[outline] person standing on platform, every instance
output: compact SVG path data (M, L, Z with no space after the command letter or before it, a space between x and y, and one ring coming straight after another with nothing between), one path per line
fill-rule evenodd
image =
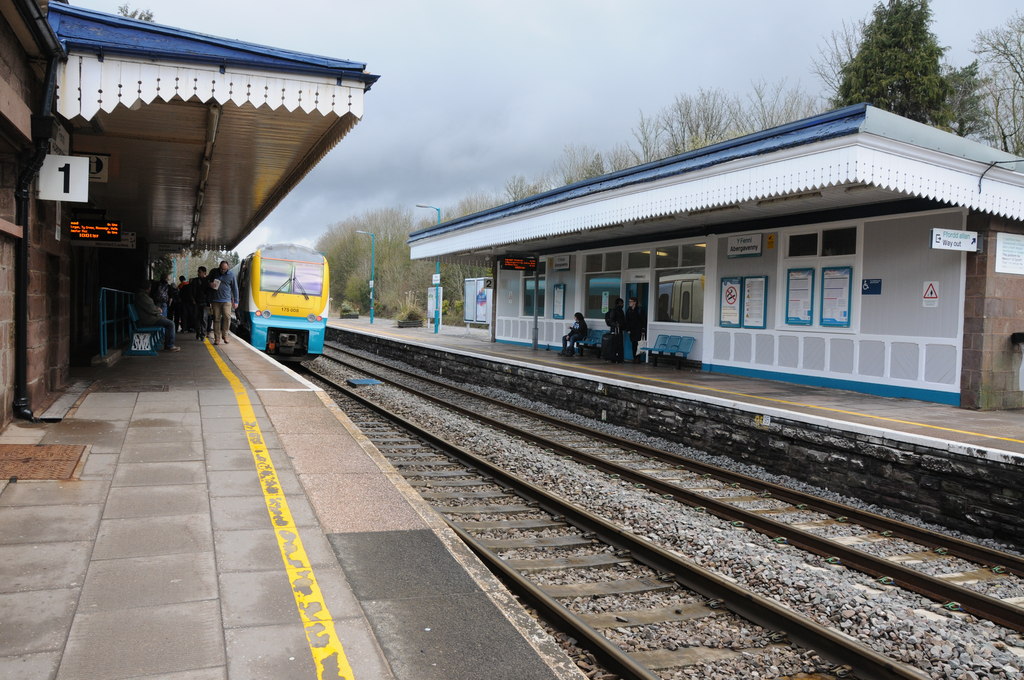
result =
M197 340L203 340L206 336L207 328L208 288L207 268L200 266L197 271L197 277L191 279L185 289L193 314L191 321L195 331Z
M631 344L633 361L638 363L637 351L638 345L641 339L646 335L647 327L646 311L639 305L636 297L629 297L628 306L625 312L625 320L624 329L629 335L629 339Z
M155 288L154 282L147 282L140 286L135 296L133 303L138 314L140 326L158 326L164 328L165 351L177 352L181 350L175 343L175 330L174 323L163 315L151 296L151 290Z
M238 307L239 293L237 280L233 272L229 268L229 264L226 260L222 260L218 270L211 278L209 285L210 291L210 303L213 313L213 328L214 346L221 342L228 343L228 333L232 312Z
M188 332L192 331L191 325L193 321L193 315L191 304L186 292L188 281L184 275L180 275L177 287L177 298L178 302L176 319L175 320L178 325L178 332Z
M602 339L602 345L601 358L617 363L623 363L623 353L622 334L624 330L625 318L622 298L616 298L614 305L605 315L605 320L610 330Z

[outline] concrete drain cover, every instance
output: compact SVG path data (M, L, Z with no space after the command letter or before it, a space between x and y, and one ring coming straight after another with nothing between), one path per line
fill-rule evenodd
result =
M70 479L86 446L78 445L41 445L19 444L0 444L0 479L8 479L14 477L21 479L48 480Z

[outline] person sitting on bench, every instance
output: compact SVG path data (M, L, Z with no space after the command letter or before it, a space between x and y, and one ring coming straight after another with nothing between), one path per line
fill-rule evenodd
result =
M588 332L588 328L583 314L578 312L574 314L575 322L569 327L569 331L562 339L562 356L574 356L577 350L576 345L587 338Z
M176 352L181 350L175 343L175 323L162 315L161 310L155 303L151 295L151 286L148 281L139 288L135 296L134 303L141 324L145 326L158 326L164 328L165 351Z

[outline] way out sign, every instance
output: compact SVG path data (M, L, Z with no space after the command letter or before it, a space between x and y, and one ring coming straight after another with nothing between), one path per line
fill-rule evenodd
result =
M51 154L46 156L39 173L39 199L46 200L77 202L88 202L89 170L89 158L82 156L68 156Z
M923 285L922 303L923 307L938 307L940 297L938 281L925 281Z

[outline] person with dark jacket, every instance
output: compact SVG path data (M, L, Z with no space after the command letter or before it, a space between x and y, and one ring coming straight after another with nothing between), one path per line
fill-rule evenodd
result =
M207 328L208 291L207 278L207 268L200 266L197 271L197 276L190 280L183 292L187 295L192 311L192 324L195 330L197 341L206 338Z
M562 356L575 356L576 352L576 345L587 338L588 328L584 317L582 313L577 312L574 315L575 322L569 327L569 331L562 339Z
M630 297L627 308L624 315L624 326L623 330L629 333L634 363L638 361L637 354L638 343L646 335L647 327L647 323L646 312L639 305L636 297Z
M161 314L161 310L156 304L151 296L151 290L152 286L150 282L145 282L139 289L135 296L133 303L138 313L140 326L158 326L164 329L165 344L164 350L174 352L180 351L180 347L175 345L175 327L173 322Z

